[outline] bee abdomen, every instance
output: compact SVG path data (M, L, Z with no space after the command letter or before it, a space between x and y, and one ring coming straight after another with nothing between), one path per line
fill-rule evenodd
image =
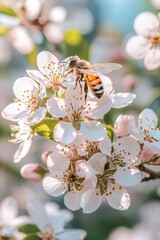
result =
M98 77L100 76L87 76L87 81L90 88L93 93L97 98L101 98L104 92L104 90L102 82L100 78Z

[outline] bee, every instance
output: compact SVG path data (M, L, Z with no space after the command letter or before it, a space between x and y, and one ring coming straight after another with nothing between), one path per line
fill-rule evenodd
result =
M88 86L94 96L100 99L103 95L104 93L104 89L103 84L101 78L102 75L105 75L114 70L117 70L121 68L122 67L120 64L114 63L102 63L90 64L88 61L81 59L77 56L72 56L67 59L68 63L66 70L67 73L65 74L67 75L71 73L76 79L76 83L75 88L77 85L77 83L79 83L82 90L81 82L84 82L85 99L86 99L88 91Z

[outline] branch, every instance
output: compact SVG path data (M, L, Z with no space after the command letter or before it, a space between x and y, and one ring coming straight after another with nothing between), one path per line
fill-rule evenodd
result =
M139 165L138 168L139 166L139 170L144 172L148 174L148 176L143 178L142 182L151 180L160 179L160 172L156 172L148 168L147 168L143 165Z

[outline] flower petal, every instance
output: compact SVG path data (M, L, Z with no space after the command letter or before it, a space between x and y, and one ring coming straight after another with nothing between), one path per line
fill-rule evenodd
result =
M148 50L144 58L144 66L149 70L154 70L160 67L160 50L159 46L155 47L154 47Z
M14 155L14 162L16 163L20 162L22 158L24 158L27 154L31 146L32 142L32 138L28 138L30 139L27 139L19 145L18 149L17 149L15 154Z
M38 68L44 75L48 75L48 74L51 70L47 68L47 67L51 66L48 64L52 64L53 61L53 65L55 62L55 64L59 62L56 56L51 53L47 51L43 51L39 53L37 57L37 64Z
M86 139L93 141L98 141L103 139L106 135L106 131L104 127L100 122L95 121L91 120L93 121L89 121L81 122L80 132L84 138L88 138Z
M26 71L30 78L31 78L37 81L38 83L45 82L45 78L41 73L40 71L36 70L26 70Z
M116 141L114 145L114 152L115 154L120 156L124 158L124 161L129 163L130 162L134 162L132 161L136 158L140 151L140 146L138 142L133 138L129 136L130 137L124 137L117 140Z
M140 13L135 19L134 22L134 28L136 33L144 36L154 35L158 29L159 27L159 22L158 18L154 13L148 12L144 12Z
M108 134L103 140L99 142L99 147L102 153L106 154L107 156L111 156L111 151L112 143L109 137L108 138Z
M25 123L29 125L33 125L41 121L45 117L46 113L46 111L47 111L45 107L41 107L39 108L25 119Z
M45 191L50 195L56 197L64 194L67 189L67 187L65 183L55 178L53 178L51 174L48 174L43 180L42 184Z
M19 121L25 118L29 113L28 108L21 102L14 102L16 103L12 103L7 106L2 112L2 116L6 119L12 121Z
M136 96L135 94L129 93L116 93L118 94L113 94L112 97L112 108L122 108L127 106L132 103Z
M58 177L62 176L64 171L67 169L68 169L70 162L69 158L61 152L59 151L55 151L49 155L47 161L47 167L50 172L51 173L58 176Z
M58 234L56 237L57 240L72 240L70 239L78 240L82 239L83 240L86 236L87 235L86 231L79 229L67 229L63 231L61 232L63 233Z
M93 212L97 210L100 206L102 202L102 196L100 194L99 190L97 189L92 188L88 190L82 195L81 205L81 209L82 208L84 213L88 213L88 214Z
M50 224L50 221L47 215L47 212L46 212L43 204L35 198L31 198L27 203L27 209L29 214L34 222L39 228L43 233L45 226L46 225Z
M0 216L2 221L3 221L4 224L8 224L8 219L12 220L11 221L16 217L17 217L18 213L18 206L16 200L12 197L8 197L6 198L1 202L0 209L1 216Z
M66 144L68 144L72 142L75 138L77 134L77 133L76 129L71 125L73 124L69 122L65 122L61 121L55 126L54 131L54 137L55 141L60 142Z
M108 202L109 205L113 208L119 210L127 210L129 208L130 204L130 197L127 191L122 187L114 184L115 185L111 184L113 185L108 186L107 191L106 198Z
M117 166L117 170L116 171L114 174L115 180L121 185L127 187L133 186L139 184L142 180L142 175L139 169L135 167L132 165L127 164L126 166L122 167Z
M64 199L64 203L68 209L73 210L71 211L76 211L80 209L80 205L81 199L83 193L84 192L80 190L79 192L78 190L74 189L74 190L69 192L65 194Z
M143 59L146 53L150 47L151 45L144 37L140 36L134 36L132 37L128 40L128 41L126 45L126 51L128 55L135 59Z
M50 114L55 117L60 117L62 118L66 116L67 114L67 113L65 109L65 103L64 99L56 97L52 98L51 97L48 101L47 99L46 107L47 105L47 109Z
M15 95L18 99L22 100L28 96L28 92L30 95L30 92L36 91L37 92L39 91L39 87L37 83L32 79L27 77L21 77L23 78L18 78L15 82L13 86L13 91Z
M109 97L105 95L103 95L100 99L96 98L92 99L91 101L87 101L87 104L90 104L91 109L90 112L90 117L96 119L98 119L105 115L111 108L112 107L112 103L110 97ZM92 107L93 105L93 109Z
M148 136L152 137L152 130L155 130L156 129L158 124L158 120L157 116L154 111L148 108L145 109L141 112L139 116L138 123L139 131L145 135Z

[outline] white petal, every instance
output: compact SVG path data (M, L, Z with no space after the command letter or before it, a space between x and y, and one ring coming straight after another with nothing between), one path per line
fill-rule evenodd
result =
M16 163L20 161L25 157L29 150L31 146L32 142L32 138L30 138L21 143L16 151L16 153L14 155L14 162Z
M63 181L62 183L61 181L57 179L52 177L52 175L47 175L44 179L42 183L44 190L50 195L56 197L64 194L67 189L66 183L65 185Z
M65 97L65 103L67 104L67 108L71 108L71 104L73 107L73 109L77 109L83 107L84 107L85 103L85 93L81 88L79 84L75 87L71 87L66 90Z
M45 224L46 225L50 223L50 222L46 212L43 204L35 198L31 198L27 203L27 208L28 212L35 224L39 227L42 232L44 231Z
M101 76L101 79L103 83L104 91L104 95L105 93L108 97L110 95L113 90L113 83L109 77L105 76Z
M148 12L143 12L137 16L134 21L134 28L137 34L144 35L144 36L155 35L155 34L157 31L159 26L159 22L158 18L154 13Z
M128 54L130 56L135 59L143 59L147 51L151 45L144 37L140 36L134 36L132 37L128 40L128 41L126 45L126 51Z
M76 211L76 210L80 209L80 205L81 199L83 192L84 191L79 191L75 189L75 190L69 192L65 194L64 201L64 203L68 209L73 210L71 211Z
M102 153L106 154L107 156L111 156L111 151L112 143L109 137L107 135L103 140L99 142L99 147Z
M39 53L37 57L37 65L39 70L40 70L45 76L47 72L48 74L48 72L47 68L49 63L50 65L53 61L53 63L57 63L59 62L56 56L51 53L47 51L43 51Z
M39 91L39 87L37 83L33 80L31 78L25 77L21 77L23 78L18 78L15 82L13 86L13 91L15 95L18 99L22 100L28 95L28 91L30 95L30 92L32 92L36 90L37 93Z
M69 122L65 122L61 121L55 126L54 131L54 137L55 141L60 142L66 144L68 144L72 142L75 138L77 134L76 130L75 129L72 125L73 124Z
M41 73L40 71L36 70L26 70L26 71L29 76L30 77L38 82L38 83L45 82L45 78Z
M127 187L133 186L139 184L142 180L142 175L139 169L135 167L132 165L127 164L125 167L121 167L117 166L117 169L115 173L114 174L115 180L121 185Z
M152 133L152 137L157 140L160 141L160 130L156 130L154 131L153 129Z
M112 103L110 97L109 97L105 95L103 95L100 99L96 98L92 99L92 101L87 101L87 104L90 104L91 109L90 111L90 115L88 115L95 119L98 119L102 117L111 109L112 105ZM93 109L92 106L92 105L94 105Z
M144 58L144 66L149 70L154 70L160 67L160 47L158 46L156 47L154 47L148 50Z
M129 93L116 93L118 94L114 94L112 97L112 108L122 108L127 106L131 103L132 103L136 96L135 94Z
M18 212L18 205L16 201L13 197L9 197L5 198L1 203L0 206L0 218L3 222L7 224L9 223L8 220L12 221L16 216L17 218Z
M18 121L24 119L29 113L28 108L21 102L15 102L10 104L3 110L2 115L5 119L12 121Z
M46 88L44 82L41 82L39 87L40 89L39 88L40 93L39 91L39 97L42 99L46 97Z
M130 137L124 137L117 140L116 141L114 145L114 153L120 156L120 157L124 157L124 160L127 162L131 162L136 158L140 151L140 146L138 142L133 138L129 136Z
M58 234L56 237L57 240L72 240L70 239L77 240L82 240L86 237L87 233L83 230L79 229L67 229L63 231L61 232L63 233Z
M106 198L108 202L109 205L113 208L119 210L127 210L129 208L130 204L130 197L128 193L123 187L116 185L111 184L113 185L109 186L108 185L107 191Z
M34 43L27 29L21 25L13 29L9 32L8 37L11 43L15 49L19 52L24 55L28 54L32 52L34 48Z
M145 135L147 136L151 136L152 138L152 130L155 130L156 129L158 124L158 120L157 116L153 110L147 108L145 109L141 112L139 116L138 123L139 131Z
M102 202L102 196L100 194L99 190L97 189L92 188L92 189L87 190L82 196L81 204L81 208L82 208L84 213L88 213L88 214L93 212L97 210L100 206Z
M47 161L47 166L49 171L53 174L58 176L59 177L63 175L63 172L67 169L68 169L70 162L69 158L61 152L59 151L55 151L49 155Z
M106 155L102 153L97 153L95 154L89 159L87 163L88 163L89 171L91 175L102 174L103 170L104 172L105 166L105 165L107 161Z
M39 108L25 119L25 123L29 125L33 125L41 121L45 117L46 113L46 111L47 111L45 107L41 107Z
M86 139L93 141L98 141L103 139L106 135L106 131L104 127L100 122L94 121L84 121L86 122L81 122L80 132L84 138L88 138Z
M60 117L62 118L66 116L67 114L67 113L65 109L65 103L64 99L56 97L52 98L51 97L48 101L47 99L46 107L47 105L47 109L50 114L55 117Z

